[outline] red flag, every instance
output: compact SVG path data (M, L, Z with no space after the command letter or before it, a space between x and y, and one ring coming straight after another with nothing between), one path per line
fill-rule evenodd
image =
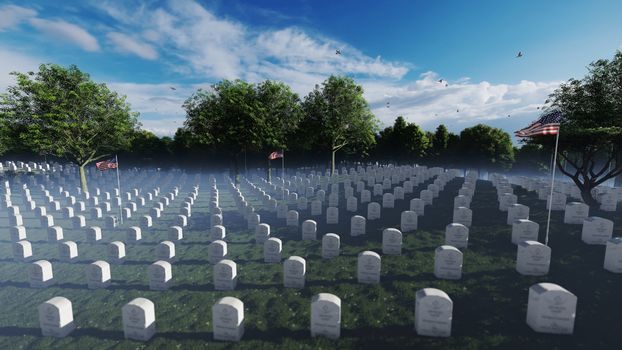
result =
M268 160L274 160L279 158L283 158L283 152L281 151L275 151L271 153L268 158L270 159Z
M117 164L115 159L111 159L102 161L96 163L96 168L101 171L109 170L110 169L115 169L117 168Z

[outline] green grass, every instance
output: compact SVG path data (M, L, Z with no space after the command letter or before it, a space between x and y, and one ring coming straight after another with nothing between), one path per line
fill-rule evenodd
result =
M106 258L106 244L114 240L125 240L125 230L103 230L103 244L86 244L83 230L65 229L65 238L79 242L79 262L72 264L59 262L56 244L47 243L45 230L27 229L36 259L47 259L53 262L55 285L46 289L29 289L27 278L28 264L13 262L5 213L0 222L0 349L109 349L244 348L407 348L452 349L501 348L523 349L616 348L620 343L619 334L622 317L619 307L622 277L603 270L604 246L589 246L580 241L580 226L561 224L563 213L554 212L550 241L552 256L550 275L543 277L523 277L514 270L516 248L510 241L511 226L505 225L506 214L498 211L494 188L489 182L479 181L471 207L474 213L468 249L464 249L463 279L456 281L437 280L433 274L434 249L444 243L444 227L451 222L453 200L463 180L454 180L448 184L433 206L426 207L426 215L419 218L419 230L405 235L401 256L382 256L381 284L373 286L358 284L356 280L356 256L363 250L381 251L381 232L384 227L398 227L400 211L407 209L410 194L391 211L383 210L381 222L368 222L368 234L363 237L349 237L349 220L352 214L340 210L340 225L329 226L318 221L318 238L331 231L341 236L341 257L324 261L320 255L320 241L300 241L300 232L290 233L284 228L276 228L275 213L260 212L263 221L271 224L273 236L283 239L283 258L297 254L307 260L306 288L299 290L282 288L282 264L263 264L262 247L254 244L253 233L247 230L223 184L219 184L230 258L238 264L239 281L236 290L231 292L214 291L212 285L212 266L207 262L208 230L208 187L203 185L182 241L176 245L178 261L173 264L174 285L170 291L158 292L148 290L147 266L155 260L154 248L159 241L167 239L167 230L178 210L182 195L165 211L152 232L143 232L142 244L127 246L127 261L123 266L111 265L113 282L107 290L87 290L84 270L87 263ZM574 336L557 336L534 333L525 323L528 289L533 284L546 281L559 284L579 296ZM452 337L443 339L418 336L413 329L415 292L424 286L443 289L454 301ZM212 338L211 307L222 296L234 296L244 301L246 333L240 343L215 342ZM333 293L342 299L342 332L339 341L310 337L310 297L319 292ZM76 330L64 340L40 336L36 306L54 296L63 296L72 301ZM155 302L157 334L146 343L123 339L121 307L135 297L145 297ZM541 224L542 242L546 216L543 202L533 193L517 190L520 203L531 206L531 219ZM597 214L615 220L615 235L622 235L622 212ZM24 213L26 224L38 228L38 219ZM301 212L300 222L310 217L310 210ZM138 215L123 227L137 224ZM68 222L56 221L65 227L72 227ZM186 194L190 188L185 187L179 194Z

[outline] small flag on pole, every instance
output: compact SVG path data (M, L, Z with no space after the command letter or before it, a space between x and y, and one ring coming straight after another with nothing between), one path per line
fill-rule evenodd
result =
M102 161L96 163L96 168L101 171L105 171L111 169L117 169L117 163L116 159L112 158L111 159Z
M560 111L557 110L543 115L538 119L527 127L515 132L516 137L524 138L537 136L552 135L557 135L560 127L560 123L563 119Z
M274 160L279 158L283 158L283 152L281 151L275 151L271 153L268 158L270 160Z

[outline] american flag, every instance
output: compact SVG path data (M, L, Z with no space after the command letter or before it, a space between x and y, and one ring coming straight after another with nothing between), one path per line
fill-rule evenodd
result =
M117 169L117 164L116 159L111 159L102 161L96 163L96 168L101 171L104 171L110 169Z
M563 117L562 113L558 110L556 110L549 113L543 115L537 120L531 124L527 127L522 129L515 132L515 135L522 138L538 136L549 135L554 135L558 134L560 126L560 122L562 121Z
M268 160L275 160L273 159L283 158L283 152L281 151L275 151L271 153L268 158L270 159Z

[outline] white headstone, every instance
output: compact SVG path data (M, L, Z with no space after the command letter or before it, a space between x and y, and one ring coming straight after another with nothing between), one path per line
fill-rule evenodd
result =
M149 286L150 290L168 290L172 282L172 267L170 263L166 261L157 261L148 266Z
M375 202L372 202L368 204L367 211L367 220L376 220L380 219L381 215L381 209L380 204Z
M112 241L108 246L108 259L111 263L116 264L122 264L125 260L126 253L125 252L125 245L123 242L119 241Z
M53 278L53 269L52 265L49 261L43 260L39 260L32 263L29 270L29 281L30 287L35 288L46 288L54 283Z
M40 327L44 336L51 336L59 338L64 338L75 329L75 326L73 316L72 303L67 298L61 297L54 297L41 304L38 306L39 320Z
M175 244L170 241L161 241L156 247L155 252L156 259L166 261L170 263L175 261L176 256L175 255Z
M273 237L268 239L264 243L264 262L269 263L280 263L281 259L282 245L282 241L277 238Z
M389 255L400 255L402 246L402 233L398 230L394 228L388 228L383 230L382 239L382 253Z
M461 279L462 274L463 254L455 247L447 245L439 246L435 251L434 273L437 278L444 279Z
M213 336L215 340L226 341L240 341L244 333L244 306L243 302L236 298L232 297L224 297L220 299L213 305L212 310Z
M508 207L508 213L506 223L511 226L517 220L529 220L530 209L529 207L521 204L513 204Z
M319 293L312 298L311 307L311 337L324 336L331 339L337 339L340 337L341 319L341 300L335 295L327 293Z
M329 224L338 224L339 220L339 211L337 207L332 207L332 206L327 208L326 213L326 223Z
M227 242L220 240L216 240L209 244L208 249L208 259L210 263L215 264L227 256Z
M456 223L461 224L467 227L470 227L472 223L472 211L470 208L464 207L458 207L453 210L453 222Z
M465 248L468 246L469 230L465 225L458 223L451 223L446 226L445 235L445 243L448 245L459 248Z
M256 226L255 231L255 240L256 244L264 244L265 241L269 238L270 238L270 225L265 223L261 223Z
M110 285L111 281L111 273L110 266L108 262L99 260L87 265L86 270L86 276L88 288L91 289L106 288Z
M613 231L613 221L599 217L589 217L583 220L582 234L581 238L585 243L590 244L605 244L612 237Z
M358 254L357 265L357 279L359 283L373 284L377 284L380 282L381 260L380 255L372 251L365 251Z
M147 341L152 338L156 331L155 314L155 306L153 302L144 298L137 298L122 307L122 317L124 333L125 338L134 340Z
M168 239L171 241L181 241L183 238L183 228L179 226L170 226L168 232Z
M142 238L142 234L141 229L140 227L132 226L127 229L126 236L126 241L129 243L134 243L139 242Z
M305 283L306 265L306 260L298 256L292 256L284 261L283 265L284 287L291 288L297 288L299 289L304 288Z
M573 334L576 311L577 297L567 290L558 285L550 283L539 283L530 287L527 311L527 323L534 331L542 333L563 334Z
M564 216L564 223L569 224L583 224L585 219L587 219L589 215L589 207L587 204L579 202L571 202L566 204Z
M518 243L516 265L516 271L523 275L540 276L548 275L551 257L551 248L543 244L536 241L523 241Z
M607 241L605 254L604 265L604 269L614 273L622 273L622 237L615 237Z
M514 244L518 244L523 241L537 241L539 232L539 224L535 222L528 220L520 219L513 222L512 229L511 242Z
M350 234L351 236L355 236L364 235L366 232L366 221L365 217L357 215L356 215L351 218L351 225Z
M302 224L302 240L317 240L317 223L313 220L305 220Z
M327 259L333 258L339 256L340 252L340 238L337 234L331 233L326 233L322 238L322 258Z
M73 263L73 262L77 261L78 255L78 248L76 243L72 241L65 241L60 243L58 247L59 251L59 256L61 261Z
M234 290L236 286L237 282L237 266L235 262L227 259L223 259L214 265L213 270L213 281L215 290L225 291L226 290Z
M211 241L224 240L226 237L226 229L224 226L220 225L216 225L212 227L210 231L210 239Z
M425 288L417 291L416 294L415 317L415 329L418 335L438 337L449 337L451 333L453 314L453 302L445 292L441 290L433 288Z

